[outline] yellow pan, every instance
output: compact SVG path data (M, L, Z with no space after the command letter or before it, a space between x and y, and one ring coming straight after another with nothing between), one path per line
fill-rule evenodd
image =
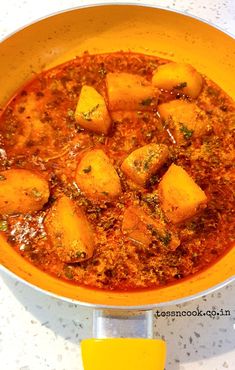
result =
M0 72L1 87L0 92L0 104L4 103L32 74L65 61L87 50L91 53L100 53L120 50L140 52L157 55L174 60L188 62L195 66L200 72L205 74L220 85L227 93L235 99L235 84L230 82L235 75L235 40L211 26L193 18L173 12L158 9L139 6L114 5L81 8L55 15L37 22L14 34L1 43L0 48L1 67ZM129 293L113 293L82 288L55 279L38 270L24 260L2 241L1 246L0 263L13 273L35 286L61 297L74 300L83 303L105 306L142 306L151 306L168 303L172 301L181 301L193 296L198 296L216 286L221 286L235 277L235 248L231 249L219 262L208 269L190 279L168 287L145 292Z
M180 14L160 9L138 6L118 5L88 7L77 9L51 16L27 27L14 34L1 43L0 48L1 67L0 72L1 87L0 92L0 102L1 106L26 80L31 78L33 73L46 69L76 56L87 50L91 53L98 53L122 50L128 50L156 55L178 61L188 62L220 85L229 95L235 99L235 84L231 82L235 74L235 40L226 34L199 20ZM34 267L13 251L5 242L1 240L0 262L6 269L32 285L60 298L94 306L139 309L146 309L172 302L177 303L196 297L222 286L235 278L235 248L233 248L214 265L199 274L177 284L163 288L141 292L119 293L92 290L82 287L78 287L51 277Z

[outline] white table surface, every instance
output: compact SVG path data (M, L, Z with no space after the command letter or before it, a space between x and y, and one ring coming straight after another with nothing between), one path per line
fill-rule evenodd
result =
M0 370L78 370L82 369L79 345L80 339L92 336L92 310L63 302L40 293L10 277L5 272L0 272ZM204 312L214 310L218 312L229 310L230 314L222 316L218 315L214 318L206 316L192 318L188 317L169 318L161 317L155 319L155 337L165 337L168 345L168 357L166 370L214 370L235 369L235 282L221 289L214 293L182 305L165 307L159 312L170 310L187 311L200 310ZM33 20L56 11L84 4L92 3L92 1L66 0L36 0L0 0L0 39L16 29ZM235 0L208 0L174 1L170 0L160 1L140 0L136 3L143 2L177 10L182 10L212 22L235 36Z

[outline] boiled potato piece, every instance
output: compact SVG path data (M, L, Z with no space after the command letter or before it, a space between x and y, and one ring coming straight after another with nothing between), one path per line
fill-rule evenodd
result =
M129 206L125 211L123 216L122 231L128 238L138 244L142 245L146 247L150 245L150 243L156 240L160 242L165 246L169 247L169 249L174 250L180 245L180 241L177 235L173 232L168 230L167 225L162 220L154 218L150 216L141 208L137 206Z
M105 101L102 95L97 92L96 89L90 86L84 85L81 90L78 102L75 113L75 119L81 127L99 133L107 134L111 126L111 119L108 112Z
M202 88L203 80L200 74L189 64L171 62L166 64L159 66L153 76L152 80L153 84L159 88L167 90L177 89L180 92L189 96L193 98L197 98Z
M143 221L144 216L145 218L145 213L140 208L133 206L129 206L125 211L123 216L122 231L125 235L127 235L130 240L132 240L138 244L145 245L143 246L148 246L151 242L151 234L147 227L147 226Z
M31 213L40 210L43 206L48 200L49 196L49 189L47 181L37 174L31 171L22 169L11 169L4 171L0 172L0 213L3 214L26 213Z
M137 184L143 187L145 186L147 182L154 173L165 163L167 159L169 154L168 147L163 144L149 144L144 146L133 151L123 162L121 168L126 175L128 177Z
M93 233L88 221L81 209L75 207L74 203L67 196L62 196L55 202L46 217L44 224L49 238L53 247L54 252L57 254L60 260L66 263L74 263L86 260L92 257L94 249L94 244Z
M142 77L138 75L126 73L108 73L106 77L106 83L108 96L109 106L109 110L114 111L125 110L123 111L140 110L147 110L151 109L152 105L156 104L159 93L158 89L154 87L151 83Z
M96 200L105 200L109 201L119 196L121 192L121 186L119 177L116 171L111 162L107 156L102 150L98 149L94 149L85 153L82 158L78 165L76 173L76 182L78 186L85 194L89 199Z
M160 181L158 190L159 192L159 197L163 211L167 217L173 224L177 224L190 218L197 214L200 209L204 208L207 202L207 198L204 192L194 181L182 167L172 164L167 171Z
M200 109L195 103L191 103L181 100L174 100L167 103L160 104L158 107L158 110L163 121L165 126L172 132L174 138L178 144L184 144L188 142L191 138L198 138L204 135L210 131L211 127L209 120L205 112Z

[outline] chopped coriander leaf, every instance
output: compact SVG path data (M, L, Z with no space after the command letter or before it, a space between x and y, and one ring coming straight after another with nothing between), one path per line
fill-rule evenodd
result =
M74 111L72 109L68 109L67 112L67 116L72 117L74 116Z
M152 98L149 98L142 100L140 104L145 106L149 106L152 102L154 100Z
M84 174L85 173L87 173L91 172L92 167L91 166L90 164L89 166L83 169Z
M168 232L167 231L165 235L161 235L163 234L152 225L150 224L147 224L147 227L148 229L154 237L155 237L159 240L166 246L170 243L171 239L171 234Z
M110 195L109 194L108 192L104 191L101 192L101 193L106 196Z
M152 151L149 152L149 157L145 160L143 164L143 168L145 171L148 170L150 165L151 165L152 159L154 159L156 156L156 152Z
M69 279L73 279L74 275L71 267L70 266L66 266L64 269L65 273L65 276Z
M173 88L180 90L186 87L187 87L187 82L184 82L180 83Z
M185 126L185 125L181 123L180 126L180 130L183 134L185 139L187 140L191 138L193 134L194 130L191 130L186 127L188 126Z
M77 251L76 253L76 257L79 258L86 258L86 253L84 252Z
M190 230L196 230L197 225L196 224L195 222L190 222L190 224L189 222L187 226L186 224L187 229Z
M36 188L33 188L31 192L34 197L37 198L41 198L42 197L42 193Z
M101 76L104 77L106 76L107 72L107 71L104 67L100 67L98 71Z
M25 110L26 109L22 106L21 105L18 109L19 114L20 113L23 113Z
M153 193L149 194L149 193L145 195L144 193L142 196L142 200L149 206L154 208L155 207L159 204L159 202L158 195Z
M207 93L212 96L216 96L216 98L219 94L219 92L215 89L213 87L209 86L207 89Z
M6 177L4 175L0 175L0 181L2 181L6 180Z
M104 230L107 230L113 227L116 221L117 220L113 217L112 217L109 219L103 224Z
M105 136L98 136L97 134L97 141L103 144L105 144L106 138Z
M88 121L92 121L91 115L96 111L100 104L98 104L95 106L90 110L86 112L82 112L82 115L84 119Z
M168 232L166 232L166 234L162 236L159 236L159 240L166 246L170 243L171 239L171 234Z
M91 117L90 119L90 113L91 115L90 111L86 112L83 112L82 114L83 118L87 121L92 121Z
M8 230L8 224L6 220L0 220L0 231L4 231L4 232Z
M141 160L137 160L137 159L133 161L133 163L134 167L138 170L136 171L141 171L142 165L142 161Z

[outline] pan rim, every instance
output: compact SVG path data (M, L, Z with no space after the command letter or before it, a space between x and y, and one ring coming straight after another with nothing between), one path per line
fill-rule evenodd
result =
M233 34L219 26L200 17L192 14L188 12L172 9L166 7L154 5L155 4L140 3L135 1L133 2L127 2L129 1L121 2L118 1L114 3L110 1L106 3L100 2L93 3L76 6L64 9L57 11L51 12L34 20L29 22L24 25L19 27L15 30L8 33L2 38L0 38L0 43L4 42L16 34L33 25L37 23L58 15L72 11L89 8L117 6L124 6L122 7L128 6L148 8L157 9L172 13L175 13L184 16L188 18L192 18L213 28L225 34L231 38L235 40L235 34Z
M146 311L151 310L162 307L171 306L188 302L204 296L208 294L213 293L218 290L235 281L235 275L231 277L212 287L189 296L181 298L159 303L152 304L138 305L113 305L94 303L87 302L81 301L63 296L49 291L31 283L16 274L4 266L0 264L0 271L4 272L11 277L19 281L29 287L36 290L36 291L47 295L48 296L70 303L88 308L99 309L121 310L126 311L131 310L140 311L138 310Z

